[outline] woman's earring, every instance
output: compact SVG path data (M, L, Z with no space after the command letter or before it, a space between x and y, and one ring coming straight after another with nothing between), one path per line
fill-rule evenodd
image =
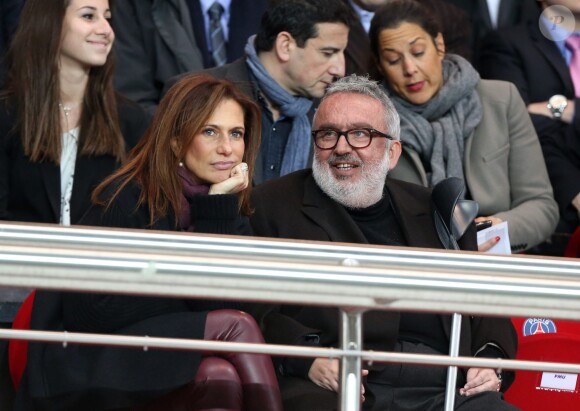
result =
M184 163L181 161L178 163L179 167L184 167Z

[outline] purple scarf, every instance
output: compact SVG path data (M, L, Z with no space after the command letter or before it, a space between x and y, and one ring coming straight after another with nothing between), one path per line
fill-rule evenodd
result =
M191 199L196 195L201 194L208 194L210 188L210 184L198 184L194 182L188 170L181 165L178 169L178 175L181 177L182 185L181 209L179 219L180 226L182 231L194 232L194 225L191 219L191 205L189 201Z

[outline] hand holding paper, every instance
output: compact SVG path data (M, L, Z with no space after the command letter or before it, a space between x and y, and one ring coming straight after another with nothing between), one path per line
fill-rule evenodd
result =
M501 239L495 245L485 252L487 253L502 254L511 254L511 245L509 239L508 229L507 222L503 222L492 226L486 229L482 230L477 233L477 240L478 246L494 238L498 237Z

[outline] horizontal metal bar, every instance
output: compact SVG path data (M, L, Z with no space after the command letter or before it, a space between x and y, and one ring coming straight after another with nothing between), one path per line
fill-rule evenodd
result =
M413 354L393 352L383 352L359 350L346 350L335 348L309 347L284 345L241 343L216 341L118 335L114 335L26 330L0 329L0 339L15 340L43 341L48 343L105 345L153 349L193 350L208 352L241 352L310 358L325 357L333 358L350 357L361 357L364 362L391 363L404 363L435 366L448 366L489 368L506 370L539 371L580 374L580 364L563 363L466 357L451 357L444 355Z
M6 236L0 243L0 285L16 287L34 287L75 291L122 292L131 294L183 296L323 305L339 305L378 309L419 310L451 313L456 311L494 315L541 315L562 318L580 319L580 262L565 260L569 276L536 274L539 259L530 259L537 263L531 271L528 262L522 266L511 262L509 268L491 270L465 263L453 264L454 259L464 254L429 252L449 256L451 269L446 270L439 263L435 264L420 251L414 256L412 250L406 250L406 259L422 263L405 264L395 258L369 264L349 259L345 266L334 263L304 261L300 255L276 261L272 254L268 259L253 254L204 253L200 251L177 254L138 250L129 251L117 246L100 244L89 247L84 243L68 248L47 239L32 246L20 244L20 240L10 242ZM240 238L238 242L248 241L261 242L254 239ZM141 230L142 241L150 234ZM519 256L518 261L527 259Z
M151 251L155 254L167 252L173 255L178 254L191 255L192 250L200 253L226 256L230 253L262 259L272 257L279 261L298 258L311 263L364 264L381 263L393 263L404 265L426 266L430 268L442 267L446 270L461 269L470 269L476 272L503 269L522 270L527 273L546 274L561 276L578 275L578 262L570 259L523 256L515 255L509 256L436 250L335 243L256 238L202 234L162 232L149 230L124 230L89 227L65 227L51 224L37 225L18 223L2 223L0 227L0 244L5 239L12 243L21 240L24 245L52 245L58 247L69 245L76 247L94 247L111 246L118 250Z

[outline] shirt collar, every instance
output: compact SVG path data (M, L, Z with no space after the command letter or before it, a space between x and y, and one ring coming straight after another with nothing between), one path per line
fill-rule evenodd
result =
M370 28L371 21L374 16L375 13L370 11L365 10L356 4L355 4L353 0L349 0L349 2L354 11L356 12L360 19L360 21L363 27L367 33L369 32Z
M217 1L221 4L224 9L224 12L226 15L230 13L229 12L232 0L204 0L200 0L200 2L203 14L206 15L209 9L215 1Z

